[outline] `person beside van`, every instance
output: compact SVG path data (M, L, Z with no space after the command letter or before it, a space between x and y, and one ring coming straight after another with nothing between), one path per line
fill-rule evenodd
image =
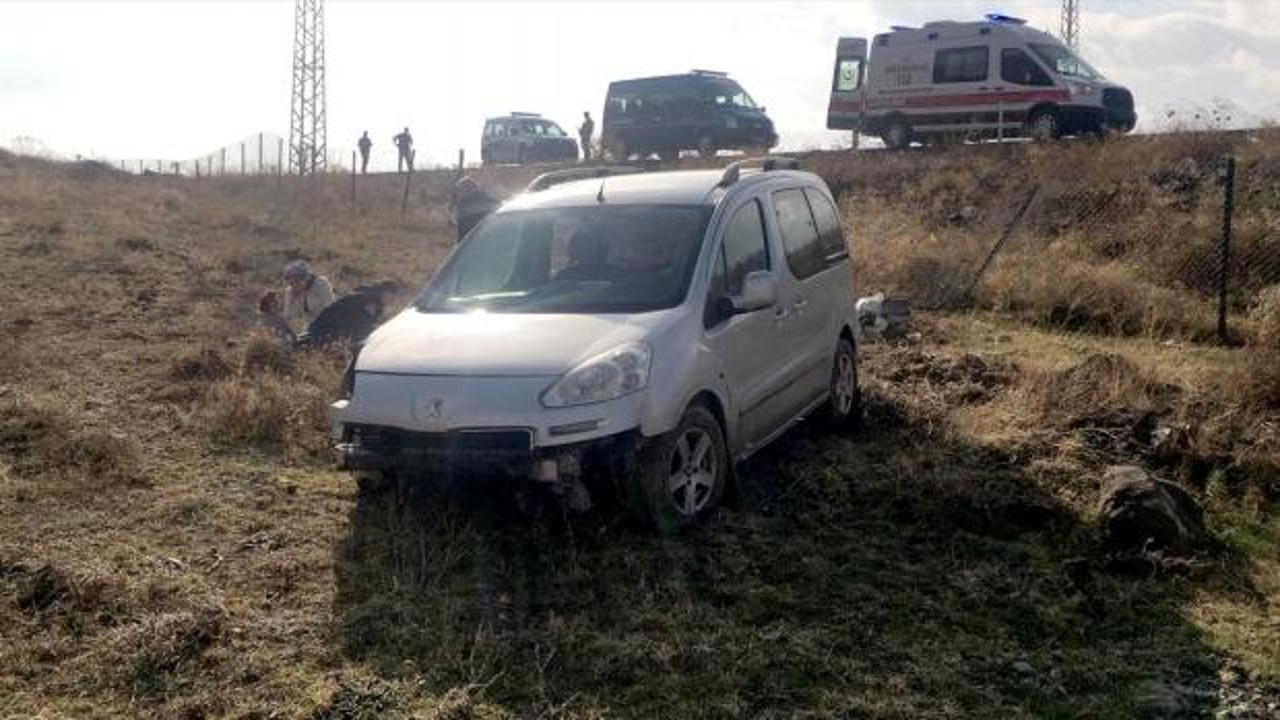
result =
M594 133L594 122L591 117L589 112L583 112L584 119L579 129L580 146L582 151L582 158L584 162L591 162L592 140Z
M295 321L299 322L302 327L309 325L326 307L334 302L335 297L332 285L327 278L314 272L306 261L298 259L291 261L285 265L283 273L286 283L282 316L285 322L292 328Z
M499 199L487 191L469 176L462 176L455 185L448 209L449 220L457 229L457 242L461 242L470 231L501 204Z

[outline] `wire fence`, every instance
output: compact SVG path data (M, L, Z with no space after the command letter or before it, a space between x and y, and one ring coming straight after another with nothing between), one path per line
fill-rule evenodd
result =
M854 188L844 201L852 221L859 292L882 291L924 308L993 310L1063 329L1203 341L1236 342L1256 338L1261 324L1280 311L1280 143L1249 148L1240 156L1197 146L1186 152L1148 153L1128 142L1110 158L1106 148L1070 151L1005 150L995 162L930 169L911 178L897 178L892 164L866 185L885 183L890 188Z
M211 177L231 175L277 175L288 171L288 159L286 143L283 137L270 133L258 133L219 148L207 154L194 158L182 160L162 159L132 159L104 161L124 172L143 175L151 174L178 175L193 177Z

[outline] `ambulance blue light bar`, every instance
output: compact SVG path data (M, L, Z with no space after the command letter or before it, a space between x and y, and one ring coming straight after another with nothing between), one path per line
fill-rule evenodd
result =
M899 32L912 31L916 29L916 28L908 26L895 25L891 25L890 28L892 31Z
M988 21L996 23L1004 23L1020 25L1025 25L1027 21L1025 19L999 14L986 14L985 16Z

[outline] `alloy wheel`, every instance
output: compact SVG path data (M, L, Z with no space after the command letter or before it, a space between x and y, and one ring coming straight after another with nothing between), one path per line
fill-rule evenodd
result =
M674 445L671 455L667 488L671 500L682 515L693 516L705 507L713 496L718 469L714 442L710 434L700 428L692 427L685 430Z

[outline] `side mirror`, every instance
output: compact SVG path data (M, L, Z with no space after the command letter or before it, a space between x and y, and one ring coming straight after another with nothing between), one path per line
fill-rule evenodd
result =
M743 313L750 312L773 306L777 303L777 282L770 272L757 270L749 273L745 276L741 293L730 300L736 313Z

